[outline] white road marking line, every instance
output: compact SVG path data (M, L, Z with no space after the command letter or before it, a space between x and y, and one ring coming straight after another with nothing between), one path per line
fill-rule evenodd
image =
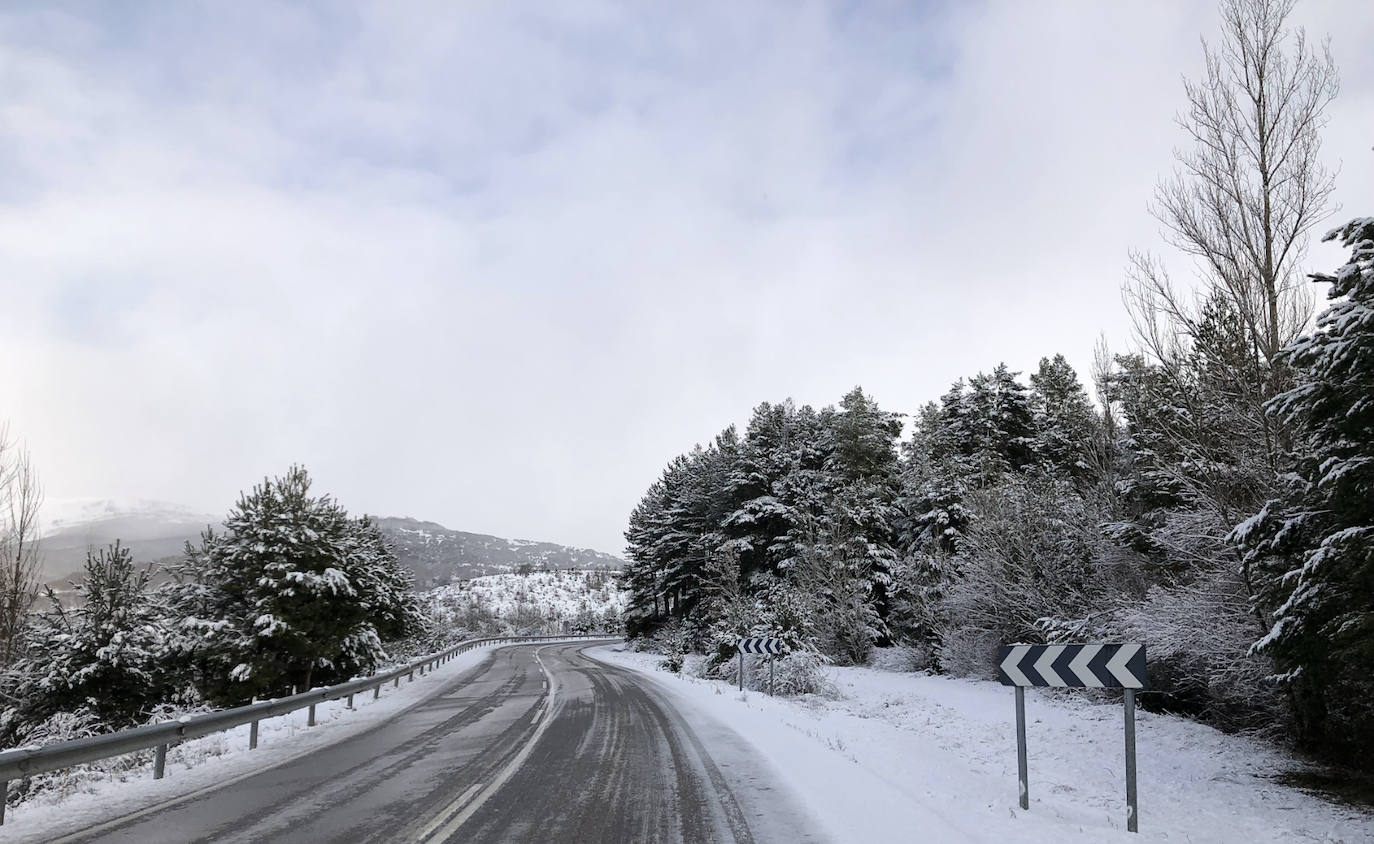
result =
M463 807L482 787L482 783L475 783L460 794L458 798L428 825L420 831L418 840L425 840L440 825L452 810Z
M525 762L549 725L553 722L553 718L546 718L539 723L531 737L512 760L492 780L489 784L468 801L468 795L478 787L471 787L437 815L417 836L416 842L444 841L451 837ZM551 712L558 686L538 656L544 647L535 649L534 660L546 676L549 690L543 707ZM459 813L450 820L444 821L455 811Z

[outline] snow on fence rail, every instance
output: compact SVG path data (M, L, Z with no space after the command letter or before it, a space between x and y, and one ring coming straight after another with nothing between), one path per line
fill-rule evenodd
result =
M402 676L412 680L417 672L422 675L459 654L487 644L613 638L604 634L581 634L526 636L503 636L466 640L402 666L332 686L317 688L290 696L178 719L166 723L142 726L107 734L59 742L39 747L26 747L0 752L0 826L4 823L9 781L147 749L155 749L154 779L164 777L166 755L169 745L250 723L249 748L257 748L258 721L309 707L307 726L315 726L314 706L325 701L348 698L350 708L355 694L371 690L376 700L382 687L390 681L397 687Z

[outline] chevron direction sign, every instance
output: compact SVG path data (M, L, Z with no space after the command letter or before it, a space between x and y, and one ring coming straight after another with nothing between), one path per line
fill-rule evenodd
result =
M766 637L748 637L738 639L738 648L740 653L776 656L785 653L785 646L781 639Z
M1069 687L1141 689L1147 686L1145 645L1133 643L1127 644L1016 645L1000 646L998 654L998 675L1001 684L1021 687Z
M1145 645L1138 643L1122 644L1003 645L999 647L997 659L998 676L1001 683L1014 687L1018 765L1019 805L1024 810L1030 809L1028 773L1025 701L1025 688L1036 687L1118 688L1123 690L1127 819L1126 827L1129 832L1138 832L1138 815L1135 726L1135 694L1147 684Z

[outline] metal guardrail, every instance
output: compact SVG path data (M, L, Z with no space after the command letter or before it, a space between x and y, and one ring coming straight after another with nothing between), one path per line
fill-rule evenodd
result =
M0 752L0 826L4 823L9 781L143 750L155 749L154 779L164 778L167 749L171 744L250 724L249 749L255 749L258 742L258 722L264 719L287 714L303 708L309 708L307 726L315 726L315 707L320 703L347 697L351 709L355 695L371 690L375 700L388 682L398 687L403 676L412 682L416 673L421 675L460 654L484 645L579 639L616 638L606 634L571 634L538 636L503 636L466 640L402 666L328 687L322 687L285 697L178 719L166 723L142 726L107 734Z

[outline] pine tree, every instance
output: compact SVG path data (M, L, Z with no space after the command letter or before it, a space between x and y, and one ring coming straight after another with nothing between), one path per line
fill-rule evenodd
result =
M32 726L59 712L91 714L104 729L119 729L139 724L163 697L169 679L161 662L166 640L162 622L165 615L149 587L150 571L136 568L129 549L116 542L107 549L87 552L84 579L75 585L72 606L66 606L51 589L47 589L48 611L36 615L26 651L15 670L27 679L18 709L10 718Z
M363 612L383 644L425 634L429 625L414 591L413 574L403 567L379 526L368 516L350 522L346 573L354 584L356 595L363 606ZM339 667L346 671L361 671L371 669L381 653L370 645L366 648L346 648L345 661Z
M292 467L284 477L266 480L241 498L227 518L222 535L206 531L200 549L189 548L179 582L172 590L178 614L184 617L177 641L181 658L197 668L205 697L220 703L237 703L257 695L285 693L343 679L372 667L385 656L379 625L389 632L404 632L415 618L398 592L405 578L392 568L373 525L356 522L329 496L311 496L309 476L302 467Z
M1293 427L1301 453L1290 490L1235 529L1233 536L1246 550L1247 561L1265 573L1263 597L1273 609L1274 624L1256 647L1273 655L1285 679L1294 681L1303 736L1309 743L1344 749L1366 765L1374 745L1374 683L1368 669L1374 662L1374 218L1361 218L1326 235L1352 248L1351 261L1332 274L1314 274L1313 279L1332 285L1328 295L1333 304L1319 317L1316 330L1289 345L1282 360L1294 370L1297 385L1271 400L1268 410L1284 425Z
M902 431L901 414L882 411L875 400L865 395L861 388L857 387L841 399L839 414L835 414L831 426L831 438L833 449L825 464L827 471L849 483L862 483L874 486L885 486L892 482L897 459L896 442Z
M1029 391L1017 379L1018 373L1010 371L1005 364L999 364L991 375L981 373L969 380L968 419L972 435L971 450L965 454L976 477L982 485L993 483L1003 472L1021 469L1034 463L1034 426Z
M664 479L655 480L631 514L626 532L628 565L623 577L629 595L626 617L626 634L632 638L650 633L662 618L657 605L662 591L662 565L658 557L658 542L666 523L667 494Z
M827 475L822 468L834 447L824 419L808 405L797 409L790 400L777 404L763 403L755 409L730 476L727 498L735 507L722 523L727 537L741 552L741 564L746 574L787 569L795 558L800 526L807 517L820 511L827 496Z
M1035 425L1034 450L1052 469L1056 474L1084 478L1089 468L1086 459L1096 426L1094 413L1086 392L1073 369L1060 353L1052 358L1041 358L1038 373L1030 375L1032 391L1031 401Z

